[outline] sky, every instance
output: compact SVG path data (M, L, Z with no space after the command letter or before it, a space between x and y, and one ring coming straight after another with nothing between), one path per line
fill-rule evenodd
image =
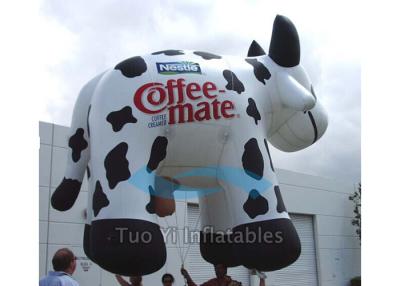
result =
M103 0L89 1L70 0L66 1L44 1L41 6L42 34L46 35L44 67L40 76L46 80L46 87L41 96L40 120L69 126L73 106L81 87L90 79L126 58L164 49L184 49L203 50L218 54L245 56L252 40L256 40L267 52L274 18L278 14L288 16L297 27L301 43L301 63L308 72L318 98L328 110L329 126L324 136L315 144L301 151L290 153L282 152L271 146L271 153L275 167L344 181L359 182L361 177L361 70L360 63L362 48L357 4L347 3L345 7L336 1L221 1L211 0L107 1Z

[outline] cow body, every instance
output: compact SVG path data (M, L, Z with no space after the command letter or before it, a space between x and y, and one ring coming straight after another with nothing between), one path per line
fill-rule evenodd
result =
M174 213L173 190L182 187L194 189L217 190L200 196L201 222L204 229L201 238L201 251L204 258L211 263L223 263L229 266L242 265L264 271L279 269L292 263L300 255L300 242L283 202L268 147L267 139L278 148L287 151L295 151L309 146L322 136L327 124L325 113L316 99L307 75L301 66L282 67L269 56L264 54L244 58L220 55L197 51L168 50L130 58L95 78L84 87L75 106L69 144L71 151L65 177L52 199L53 206L60 210L68 209L76 198L86 166L90 169L89 185L88 222L85 229L84 247L88 257L109 271L125 275L153 273L164 265L166 254L164 242L156 218ZM271 232L273 243L259 242L246 243L234 242L219 244L209 238L221 237L230 238L250 231L264 233ZM151 232L151 243L130 243L125 236L132 231L136 233Z

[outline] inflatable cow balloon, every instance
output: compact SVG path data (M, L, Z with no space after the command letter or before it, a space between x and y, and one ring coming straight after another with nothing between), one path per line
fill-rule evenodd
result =
M315 143L324 133L327 127L327 115L316 96L306 72L300 64L300 44L295 26L286 17L276 16L268 55L254 40L246 57L223 56L201 51L166 50L124 60L111 69L97 76L84 86L75 104L69 140L68 162L64 177L51 199L52 206L59 211L69 210L76 201L86 169L89 182L88 218L84 234L84 250L88 257L106 270L123 275L146 275L159 270L166 262L166 247L157 218L171 215L175 212L174 189L213 190L199 195L202 227L200 249L204 259L212 264L221 263L231 266L242 265L250 269L270 271L285 267L296 261L302 251L299 238L285 207L269 152L268 143L283 151L290 152L301 150Z

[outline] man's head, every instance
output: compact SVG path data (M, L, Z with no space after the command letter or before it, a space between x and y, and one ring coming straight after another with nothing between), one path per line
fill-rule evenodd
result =
M72 275L76 268L76 258L72 251L67 248L63 248L58 250L57 250L52 259L53 269L56 271L62 271Z
M169 273L165 273L162 277L162 284L165 286L170 286L174 283L174 279L173 275Z
M218 264L214 265L214 267L215 273L217 278L223 278L227 273L227 267L225 265L221 264Z
M134 285L140 285L142 281L142 276L130 276L129 279L131 284Z

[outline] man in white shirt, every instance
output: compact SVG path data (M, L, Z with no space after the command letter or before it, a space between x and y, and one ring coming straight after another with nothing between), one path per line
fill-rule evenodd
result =
M40 279L39 286L79 286L78 282L75 281L71 276L76 268L76 258L72 251L67 248L63 248L58 250L57 250L53 257L52 262L54 271L49 271L48 275Z

